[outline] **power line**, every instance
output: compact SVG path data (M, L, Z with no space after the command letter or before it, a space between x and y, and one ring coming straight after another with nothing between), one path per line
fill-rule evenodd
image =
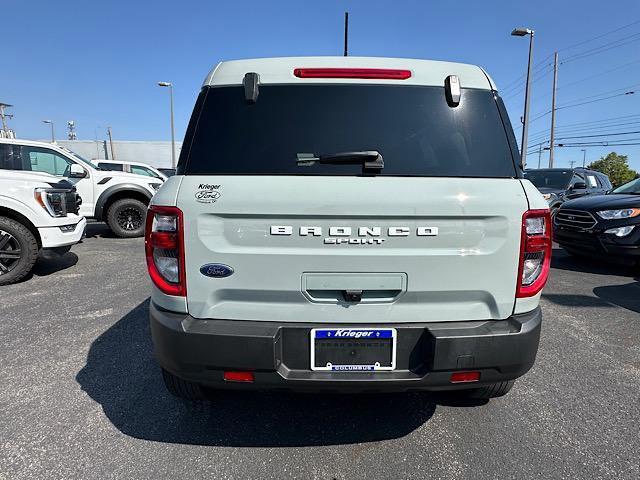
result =
M609 135L622 133L617 130L620 126L612 126L614 127L602 128L592 128L588 130L565 130L556 133L563 136L560 138L573 138L567 135L589 134L593 132L594 136L605 136ZM549 137L549 130L543 134L539 134L535 136L530 137L530 142L537 142L542 140L547 141ZM637 129L640 122L631 122L626 125L634 125ZM611 131L612 128L616 129L615 131ZM597 131L599 134L595 135Z
M573 61L578 60L602 53L606 51L630 44L640 40L640 32L618 40L608 43L584 52L568 57L561 62L561 64L565 64ZM622 40L628 40L621 43L619 42Z
M521 75L514 80L506 84L501 90L503 92L513 89L521 83L523 83L526 78L526 72ZM549 65L543 65L547 60L551 58L553 54L552 53L535 64L532 68L532 74L536 73L538 69L542 66L543 68Z
M619 70L630 65L635 64L640 62L640 60L636 60L613 68L596 74L595 75L591 75L558 87L560 89L580 83L597 77L610 73L614 71Z
M607 32L593 37L589 39L582 41L572 45L560 48L558 51L562 51L574 48L604 37L629 27L640 23L640 20L638 20L633 22L617 28L613 30Z
M580 138L590 138L601 137L616 136L625 135L636 134L640 133L640 131L630 131L626 132L619 132L599 134L590 135L572 136L558 137L557 140L569 139Z
M593 103L610 99L622 96L625 96L635 94L635 91L630 91L621 93L609 96L602 98L592 100L579 103L565 105L556 107L556 110L577 107L575 106L580 106Z
M614 89L583 97L576 98L567 100L569 102L575 102L585 100L619 92L625 92L629 90L640 86L640 82L635 84L630 85L623 87L621 87Z

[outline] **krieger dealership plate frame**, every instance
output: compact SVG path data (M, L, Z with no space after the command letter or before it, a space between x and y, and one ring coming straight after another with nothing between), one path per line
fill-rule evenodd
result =
M316 371L351 372L391 371L396 369L397 336L397 330L394 328L362 327L350 328L315 328L310 330L310 366L311 370ZM315 348L316 332L326 332L327 331L334 332L338 331L359 332L390 332L392 341L391 358L391 366L382 366L378 364L370 365L338 365L328 364L324 366L315 366ZM335 337L338 338L350 338L348 337Z

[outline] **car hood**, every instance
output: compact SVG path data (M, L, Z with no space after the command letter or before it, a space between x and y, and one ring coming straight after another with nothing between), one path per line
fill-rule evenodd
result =
M47 188L51 184L56 184L62 179L53 175L41 172L6 170L2 170L0 173L0 178L8 180L21 181L30 181L36 183L46 184Z
M565 202L561 208L565 209L592 210L612 209L634 207L640 207L640 195L624 194L610 194L606 195L596 195L586 196Z

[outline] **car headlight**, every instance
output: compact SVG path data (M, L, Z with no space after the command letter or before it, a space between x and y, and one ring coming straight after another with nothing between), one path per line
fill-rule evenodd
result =
M547 193L542 195L545 200L550 200L552 198L553 194L549 193Z
M618 237L623 237L628 235L634 230L634 226L623 226L625 227L621 227L609 229L604 232L605 234L609 234L614 235Z
M36 200L49 215L53 217L63 217L67 216L66 192L64 191L42 188L36 188L34 194Z
M160 188L162 184L160 183L149 183L150 187L155 191L156 191Z
M640 215L640 208L625 208L627 209L605 210L596 212L602 219L609 220L631 218Z

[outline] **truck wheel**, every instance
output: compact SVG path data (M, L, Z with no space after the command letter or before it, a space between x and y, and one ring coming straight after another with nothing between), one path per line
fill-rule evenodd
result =
M126 238L139 237L144 235L147 208L146 204L138 200L130 198L126 198L115 201L109 208L107 214L107 224L115 235L119 237Z
M31 270L36 261L38 254L38 244L32 232L22 224L12 219L5 217L0 217L0 285L10 284L18 281L25 277Z
M482 400L500 397L506 395L510 391L514 384L515 380L496 383L476 389L463 391L466 398L473 399L480 399Z
M162 370L162 374L164 383L167 389L173 396L184 399L193 401L206 400L207 398L205 390L198 384L184 380L163 369Z

